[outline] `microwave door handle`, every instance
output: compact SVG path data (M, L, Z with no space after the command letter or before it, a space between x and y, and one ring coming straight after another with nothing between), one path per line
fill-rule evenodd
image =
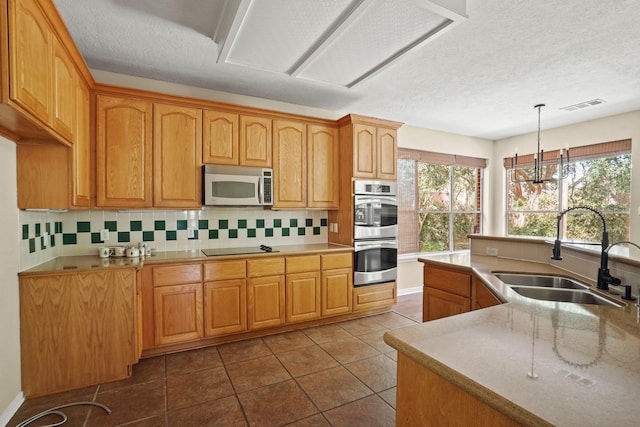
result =
M259 204L262 205L264 204L264 194L263 181L262 177L259 177L258 180L258 192Z

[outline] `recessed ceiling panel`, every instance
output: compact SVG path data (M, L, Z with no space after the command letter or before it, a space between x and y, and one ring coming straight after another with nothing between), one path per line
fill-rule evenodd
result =
M448 20L444 17L425 8L417 7L414 2L406 1L396 2L380 0L369 7L325 49L319 54L299 73L299 77L331 83L349 87L365 75L416 42L418 42Z
M267 1L252 1L225 62L281 73L285 73L321 39L326 31L337 21L344 12L361 1L347 0L271 0Z

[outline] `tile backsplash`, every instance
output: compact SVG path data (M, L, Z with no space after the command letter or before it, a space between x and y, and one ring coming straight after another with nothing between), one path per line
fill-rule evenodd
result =
M327 242L328 224L327 211L274 211L258 207L226 208L217 207L190 211L71 211L67 212L35 211L20 211L21 236L20 271L25 270L58 256L64 256L96 254L99 246L129 246L144 242L158 251L189 250L211 248L257 246L265 243L269 246ZM109 241L103 241L99 238L102 229L109 229Z

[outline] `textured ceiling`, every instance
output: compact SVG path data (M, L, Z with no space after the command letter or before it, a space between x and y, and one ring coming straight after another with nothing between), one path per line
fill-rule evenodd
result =
M640 0L466 0L444 0L54 0L87 64L91 68L314 107L344 113L356 113L400 121L407 124L485 138L498 139L535 130L537 123L536 103L548 105L542 112L542 128L550 128L640 109ZM564 107L596 99L605 100L597 105L567 111Z

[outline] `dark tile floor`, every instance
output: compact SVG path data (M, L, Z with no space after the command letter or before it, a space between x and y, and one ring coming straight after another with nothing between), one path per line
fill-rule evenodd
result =
M61 410L69 417L66 426L83 427L118 426L144 427L189 426L395 426L396 352L383 341L383 335L387 330L420 322L422 317L422 293L400 296L392 312L344 322L142 360L135 366L130 379L25 401L8 425L13 426L31 416L52 407L79 401L98 402L112 409L110 416L96 406L77 406ZM58 421L59 417L49 416L33 423L30 427L41 426Z

